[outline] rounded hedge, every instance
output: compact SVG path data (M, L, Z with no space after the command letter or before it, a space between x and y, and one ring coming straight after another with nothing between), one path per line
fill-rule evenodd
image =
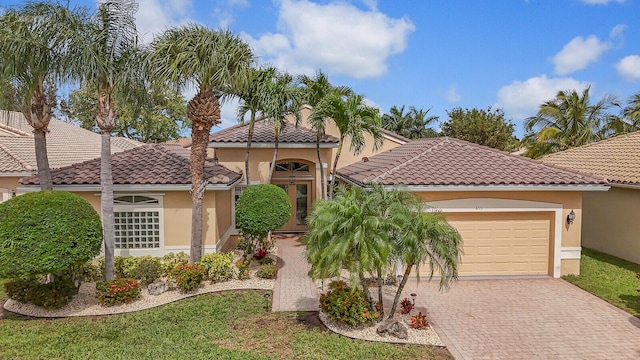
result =
M0 204L0 277L11 278L23 277L33 275L51 273L67 269L71 266L91 259L100 252L103 237L101 221L99 215L88 202L77 195L60 191L40 191L15 197Z
M290 201L286 192L278 186L270 184L251 185L243 191L238 200L236 206L236 225L243 233L260 236L266 236L267 233L283 226L287 223L291 215L292 210Z

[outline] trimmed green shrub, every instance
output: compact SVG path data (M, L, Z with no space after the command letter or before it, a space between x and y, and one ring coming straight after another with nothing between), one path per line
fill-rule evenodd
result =
M0 277L9 278L17 278L40 274L52 273L67 269L73 265L90 260L99 253L102 241L102 225L98 214L88 202L77 195L60 191L39 191L18 196L0 204Z
M260 268L256 273L256 276L260 278L267 279L275 279L277 275L277 269L276 265L270 264L272 265L265 265Z
M320 299L320 309L334 321L347 324L355 327L362 324L379 319L381 315L378 311L372 309L362 290L352 288L332 283L330 286L331 290L326 293L321 294Z
M59 276L54 277L54 281L44 284L34 277L11 280L5 284L5 289L9 297L14 300L25 303L30 303L48 309L58 309L68 304L74 296L78 293L78 289L75 285L73 279L69 276Z
M184 252L180 252L176 254L170 252L162 257L161 259L163 266L163 276L169 277L172 271L177 265L181 264L185 264L189 263L189 255Z
M130 278L120 278L104 282L100 282L96 284L96 298L102 306L109 306L133 302L140 297L141 289L137 280Z
M211 253L205 254L197 264L197 265L201 267L209 280L215 283L232 279L234 275L234 270L233 261L234 255L232 251L228 253Z
M116 278L134 278L136 269L139 261L139 257L129 256L116 256L114 259L114 266L115 274Z
M269 232L277 229L285 225L290 218L292 210L290 201L286 192L278 186L270 184L251 185L243 191L236 204L236 227L241 230L243 237L239 246L246 254L253 254L257 247L262 247L261 242L265 239Z
M148 285L154 282L162 277L163 273L163 266L159 258L155 258L150 256L144 256L139 258L134 273L134 278L139 280L142 285Z
M274 263L276 261L272 258L268 257L266 257L256 260L258 264L263 265L269 265Z
M195 289L199 287L202 282L204 277L204 273L202 269L196 265L184 264L179 264L172 270L171 277L175 280L176 284L181 291L186 293Z

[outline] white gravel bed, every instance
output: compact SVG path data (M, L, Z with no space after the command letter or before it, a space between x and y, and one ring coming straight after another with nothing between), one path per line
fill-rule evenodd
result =
M408 330L408 339L400 339L395 337L389 336L384 337L377 334L376 329L380 322L368 327L355 329L346 324L334 322L324 312L319 312L319 318L331 331L350 338L372 341L392 343L415 344L426 345L445 346L431 326L422 330L417 330L407 326ZM404 319L398 319L405 323Z
M80 286L78 293L66 307L54 310L49 310L30 304L22 303L9 299L5 302L4 307L7 311L33 317L45 317L50 318L105 315L134 312L159 306L193 296L220 291L257 289L258 290L272 290L275 282L273 279L252 278L245 280L234 280L213 284L206 282L200 288L185 294L176 289L171 290L159 295L149 295L146 287L142 288L140 299L128 304L102 307L95 298L95 283L85 283Z

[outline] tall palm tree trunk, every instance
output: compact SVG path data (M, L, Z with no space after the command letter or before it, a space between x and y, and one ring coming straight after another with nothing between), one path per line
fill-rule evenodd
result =
M250 185L250 175L249 162L251 146L254 133L255 119L255 115L252 111L249 127L245 157L245 172L246 186Z
M330 199L334 198L333 197L334 190L337 170L337 165L341 154L343 143L344 138L341 138L339 144L334 161L332 169L332 175L329 192L328 197Z
M377 271L377 277L378 297L378 303L380 307L381 318L383 316L384 316L383 293L383 274L382 269L378 268Z
M410 263L405 270L403 277L398 287L397 291L395 295L393 304L388 318L393 318L394 315L402 292L408 280L411 271L414 265L413 263Z
M320 148L320 144L321 136L320 132L317 132L316 147L318 162L319 170L320 170L321 192L321 199L325 200L326 196L326 192L325 177L323 165L321 155Z
M101 187L101 208L104 240L105 262L105 279L110 280L115 277L114 260L114 256L115 244L114 240L113 189L113 184L111 160L111 132L115 124L116 114L115 110L112 105L110 92L107 90L100 90L98 96L97 113L96 122L101 130L101 163L100 167Z
M50 172L46 142L46 134L45 130L41 129L34 129L34 136L36 159L41 190L52 190L52 180Z
M46 143L46 135L51 116L51 107L47 104L44 92L44 79L40 78L37 86L30 99L30 107L23 112L28 122L34 129L34 137L36 161L41 190L50 190L53 188L48 159L48 155Z
M279 146L279 130L277 126L276 125L274 135L275 139L274 148L274 152L267 182L269 185L271 182L272 178L275 168L278 152Z

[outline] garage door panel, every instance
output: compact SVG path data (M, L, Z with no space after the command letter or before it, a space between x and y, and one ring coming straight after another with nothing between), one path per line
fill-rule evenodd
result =
M449 223L456 228L463 238L464 252L458 273L462 276L521 275L543 275L548 273L550 240L550 230L552 215L548 213L498 213L464 214L445 214Z

